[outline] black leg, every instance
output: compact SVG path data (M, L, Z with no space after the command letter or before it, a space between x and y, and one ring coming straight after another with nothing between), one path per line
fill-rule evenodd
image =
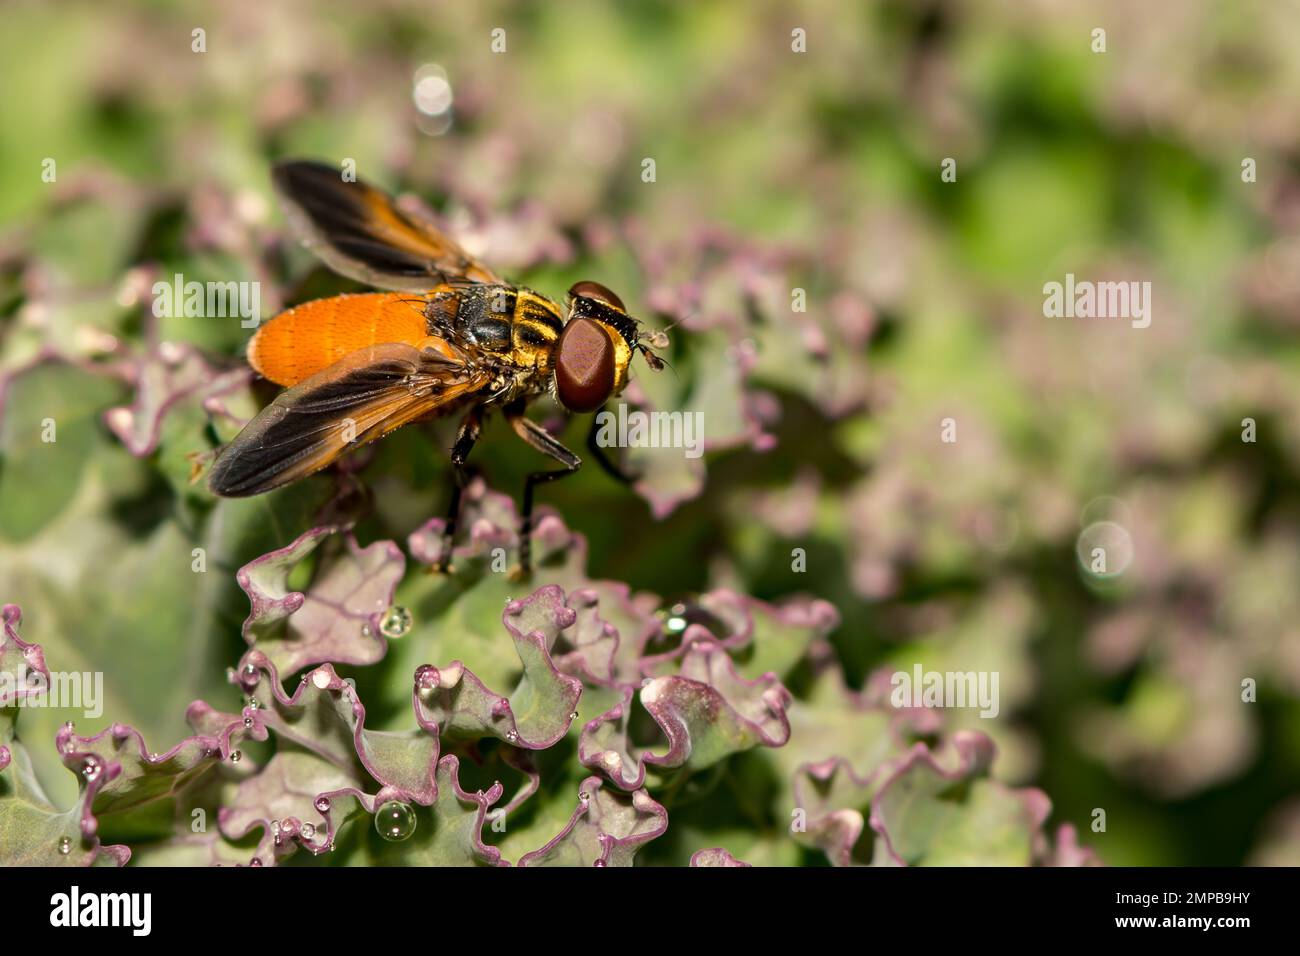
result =
M544 429L524 416L522 407L513 407L506 410L506 416L512 427L523 440L536 450L558 461L563 465L563 469L530 473L526 478L521 513L520 540L520 576L526 579L531 573L531 539L534 492L536 485L560 479L576 472L581 465L581 459Z
M605 449L598 444L597 438L599 431L597 424L599 413L592 418L592 423L587 436L587 447L593 457L603 470L616 480L624 484L631 484L639 479L640 475L630 473L614 462L606 453Z
M465 463L481 432L482 418L479 410L475 409L467 413L461 422L451 456L454 472L454 479L447 516L444 527L441 556L436 570L447 574L451 569L450 564L454 539L457 528L461 497L468 475Z

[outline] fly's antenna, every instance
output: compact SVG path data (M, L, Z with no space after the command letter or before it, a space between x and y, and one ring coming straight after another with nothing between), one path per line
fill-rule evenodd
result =
M665 349L670 345L667 332L678 323L675 323L667 329L640 332L635 348L645 359L650 368L656 372L661 371L666 367L673 371L675 378L677 374L670 363L653 350L658 349Z
M642 330L638 332L636 348L645 358L649 366L655 371L659 371L666 367L673 371L675 377L677 373L669 362L652 350L662 350L668 348L670 343L668 333L693 317L698 313L694 312L688 315L680 317L661 330Z
M654 330L645 330L640 332L638 337L642 339L649 339L662 337L663 344L658 344L652 345L652 347L659 348L667 347L666 337L668 333L686 321L694 317L696 312L689 315L679 318L662 329Z
M652 352L644 346L639 346L639 350L646 360L651 369L657 372L667 368L673 373L674 377L680 381L680 377L673 366L667 360Z

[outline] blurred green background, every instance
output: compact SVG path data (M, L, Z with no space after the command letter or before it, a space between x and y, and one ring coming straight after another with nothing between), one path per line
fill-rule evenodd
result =
M267 173L278 158L354 159L361 177L422 196L495 268L556 298L579 277L605 282L652 326L673 323L670 372L637 384L660 407L703 409L713 450L705 474L651 461L650 495L635 496L593 468L542 493L591 543L592 571L671 598L726 584L767 600L803 592L831 600L844 616L834 645L854 683L882 664L999 670L1004 698L997 721L969 720L999 741L998 776L1043 787L1107 864L1300 863L1300 385L1300 132L1300 11L1293 2L830 2L566 4L6 2L0 39L0 383L0 598L24 606L24 634L64 667L106 672L106 717L172 740L191 698L222 693L248 604L229 573L193 578L191 548L227 572L298 534L330 492L326 478L266 499L219 504L189 481L192 461L220 439L197 404L176 404L145 458L133 457L100 416L130 401L147 346L191 342L220 367L235 368L248 333L236 320L149 319L146 294L155 278L261 281L263 310L348 288L284 236ZM362 537L402 536L443 506L446 453L416 428L382 443L374 470L413 479L428 499L384 498ZM1044 318L1042 286L1065 277L1151 281L1153 322ZM495 421L474 457L495 488L515 490L536 461ZM1133 559L1121 575L1100 580L1079 563L1080 535L1101 520ZM34 446L44 417L60 422L56 448ZM1094 807L1106 810L1106 833L1089 831ZM47 756L51 790L71 788ZM1242 703L1244 678L1258 682L1258 701ZM806 550L807 571L792 571L791 549ZM791 311L793 289L805 290L807 312ZM181 370L151 393L176 393Z

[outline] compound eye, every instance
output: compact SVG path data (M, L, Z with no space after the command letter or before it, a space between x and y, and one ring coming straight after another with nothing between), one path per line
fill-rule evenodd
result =
M615 358L613 344L608 334L593 320L579 317L571 319L564 328L557 345L555 380L558 399L565 408L575 412L593 411L605 403L613 391L615 376Z
M625 305L618 296L602 284L592 281L580 281L572 286L569 292L570 297L582 297L597 300L626 313Z

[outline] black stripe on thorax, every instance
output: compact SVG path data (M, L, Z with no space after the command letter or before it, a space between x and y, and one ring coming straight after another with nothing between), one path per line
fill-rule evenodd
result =
M517 299L514 316L514 333L517 345L535 348L540 348L554 343L558 338L562 330L563 324L556 305L549 300L530 290L522 289Z
M459 333L468 342L493 351L508 350L511 346L511 332L518 294L514 287L502 285L476 285L461 290L454 326Z

